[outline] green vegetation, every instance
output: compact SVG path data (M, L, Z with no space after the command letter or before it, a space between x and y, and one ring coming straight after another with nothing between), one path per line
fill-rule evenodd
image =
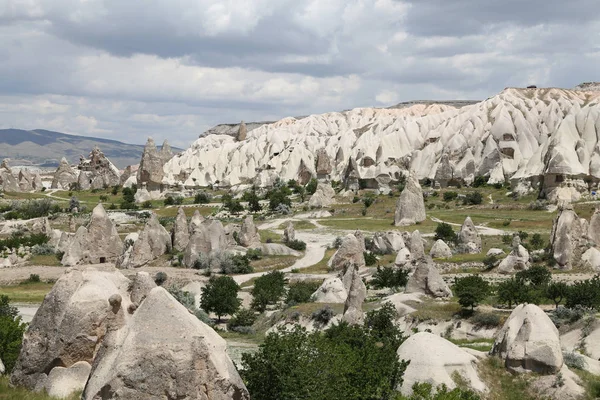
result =
M289 305L293 305L301 303L306 303L311 301L312 294L321 286L321 282L317 281L300 281L290 284L289 287L286 299L286 303Z
M376 271L373 275L371 280L369 283L371 286L377 289L390 288L398 288L406 286L408 279L408 271L398 268L390 266L383 266L385 267L378 266Z
M17 249L22 246L33 247L31 246L46 244L49 239L46 235L42 234L32 234L29 236L25 236L21 234L14 233L8 238L4 239L0 239L0 251Z
M33 199L24 201L14 202L7 207L3 207L2 212L4 212L3 216L6 220L23 219L30 219L34 218L45 217L53 213L57 213L62 211L60 205L47 198L42 199Z
M437 225L435 231L435 235L434 240L442 240L448 244L451 244L456 242L458 238L451 225L447 223L441 223Z
M3 362L7 373L10 373L15 365L21 348L22 339L27 325L22 321L17 308L11 305L9 297L4 295L0 295L0 358Z
M53 283L27 283L26 281L20 284L8 286L0 286L0 295L8 296L12 302L19 303L41 303L46 295L51 289L53 287Z
M490 292L489 283L480 276L478 275L471 275L461 278L456 278L454 283L453 290L454 294L458 297L459 304L464 308L471 307L471 310L487 297Z
M201 307L206 313L214 312L217 316L219 322L221 321L221 317L225 315L232 315L239 309L241 302L238 298L237 294L240 288L236 282L231 277L225 276L216 277L212 276L202 291L201 298Z
M279 271L272 271L257 278L254 283L254 286L251 292L253 296L252 304L252 308L260 312L263 312L269 304L275 304L282 298L285 293L285 280L284 273Z
M0 400L58 400L57 398L51 397L45 393L42 392L38 393L32 392L22 388L18 388L12 387L9 383L9 376L0 376ZM75 393L69 397L65 400L79 400L81 397L81 393Z

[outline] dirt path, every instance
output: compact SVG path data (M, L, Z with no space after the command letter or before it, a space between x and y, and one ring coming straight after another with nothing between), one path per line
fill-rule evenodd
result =
M480 235L491 236L501 236L507 234L511 234L512 232L499 229L491 228L484 226L480 225L476 225L477 230ZM462 224L446 222L434 217L430 216L431 221L438 223L444 223L448 224L452 226L457 226L461 228Z

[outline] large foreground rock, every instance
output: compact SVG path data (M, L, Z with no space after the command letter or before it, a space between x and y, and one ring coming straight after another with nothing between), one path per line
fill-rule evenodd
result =
M110 399L136 400L141 399L154 400L173 399L242 400L250 398L247 390L226 351L226 342L216 332L193 315L161 286L151 291L128 323L118 332L111 332L104 342L96 360L82 398L85 400Z
M434 263L429 257L424 257L417 261L417 266L413 274L409 279L404 293L421 293L438 298L446 298L452 296L452 292L441 276Z
M414 175L412 175L407 178L405 187L397 201L395 213L395 226L401 226L412 225L418 222L424 221L426 219L426 215L422 189L418 181Z
M25 333L21 351L11 377L11 384L25 387L31 390L40 390L45 387L48 376L55 367L69 368L81 360L91 364L99 348L101 340L105 335L113 317L109 303L111 296L121 296L123 308L129 305L127 290L130 281L117 271L109 272L98 271L90 268L82 271L70 268L56 283L41 305Z
M367 294L367 289L355 266L350 265L343 279L350 282L346 285L348 288L348 295L345 304L342 320L350 324L362 324L364 319L364 315L362 310L362 306Z
M522 304L515 308L502 328L498 333L492 350L492 354L500 356L504 361L507 368L512 371L519 372L533 371L542 374L554 374L560 371L563 365L563 359L558 330L547 315L538 306L531 304Z
M50 372L44 388L48 394L50 396L58 398L67 398L72 394L83 390L88 379L91 369L91 365L85 361L79 361L68 368L60 367L55 367Z
M477 374L477 358L440 336L425 332L419 332L412 336L402 343L397 352L398 360L411 360L403 376L403 383L398 389L403 395L408 396L412 395L412 386L416 383L429 383L435 388L444 383L449 389L455 388L456 384L453 375L458 373L472 389L481 392L487 391L486 385Z
M238 235L238 239L240 244L245 247L260 247L261 243L260 235L251 215L248 215L244 220L241 227L240 231Z

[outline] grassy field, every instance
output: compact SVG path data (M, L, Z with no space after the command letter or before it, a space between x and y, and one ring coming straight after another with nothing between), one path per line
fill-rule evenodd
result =
M309 221L301 220L303 221L292 221L295 230L311 230L317 228L314 224ZM283 230L287 227L287 223L283 223L276 229Z
M10 298L11 302L20 303L41 303L46 295L51 289L55 283L38 282L40 283L23 283L18 285L6 286L0 286L0 295L6 295Z
M252 261L250 265L254 268L254 272L259 272L273 270L277 270L281 269L286 268L294 264L298 258L293 256L267 256L258 260Z
M34 255L28 262L29 265L46 266L61 266L61 265L60 261L56 255L52 254L50 255Z
M5 376L0 376L0 400L58 400L58 398L50 396L44 393L34 393L25 389L19 388L14 388L10 386L9 382L9 378ZM81 393L76 393L66 399L67 400L77 400L81 398Z

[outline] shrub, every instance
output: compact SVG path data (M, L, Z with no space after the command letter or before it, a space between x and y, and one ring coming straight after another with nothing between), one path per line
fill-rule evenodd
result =
M333 317L334 316L334 312L329 305L315 311L311 314L311 319L322 325L326 325Z
M8 375L12 371L19 355L21 348L23 336L27 326L21 319L17 308L11 305L9 297L4 295L0 295L0 358L3 362Z
M167 291L179 302L189 310L194 311L196 310L195 302L195 298L193 294L189 292L180 289L172 285Z
M106 195L100 195L99 198L100 202L104 202L108 201L108 196Z
M443 201L448 202L455 200L458 196L458 193L453 191L447 191L443 193Z
M175 203L175 199L171 196L167 196L164 200L164 205L167 206L174 205Z
M332 243L333 248L339 249L341 246L343 241L342 237L339 236L335 238L333 244Z
M486 270L490 270L494 268L498 265L500 261L496 255L488 255L483 259L483 263L484 265Z
M571 324L578 321L583 318L587 314L594 311L583 307L577 306L572 308L560 307L556 308L553 312L552 311L549 315L550 318L557 327L557 328L565 324Z
M164 272L160 271L155 274L154 281L155 282L157 286L161 286L167 281L168 277L168 275Z
M542 211L547 209L547 205L548 205L547 201L543 200L536 200L535 202L531 202L528 207L529 207L530 210L538 211Z
M253 296L252 304L251 305L252 309L262 312L266 309L267 305L277 303L285 293L285 280L284 273L279 271L272 271L259 277L255 281L254 286L251 292Z
M306 243L300 240L296 239L295 240L287 242L287 246L294 250L301 251L307 250L306 249Z
M352 202L353 204L354 202L354 204L359 202L360 200L361 199L357 196L354 196Z
M317 179L314 178L310 180L310 181L306 186L306 193L310 195L313 195L316 191L318 184L318 183Z
M368 208L374 203L375 199L374 195L370 193L363 197L362 201L366 209L367 208Z
M365 265L367 266L371 266L376 264L377 263L377 259L376 255L369 251L365 251L367 252L363 252L363 254L365 261Z
M467 194L463 200L463 204L468 205L477 205L482 203L483 202L483 198L480 192L472 192Z
M241 301L238 299L237 294L239 290L239 286L231 277L227 276L216 277L212 276L209 280L206 286L202 289L201 300L201 308L208 313L213 312L217 315L219 323L221 319L221 316L234 314L239 309Z
M41 282L40 276L37 274L30 274L28 278L25 282L28 283L37 283Z
M237 311L235 315L228 321L227 326L228 330L236 330L233 328L244 327L249 327L253 325L257 318L254 311L247 309L242 309Z
M483 176L476 176L475 178L472 186L476 188L481 187L483 187L487 185L487 178Z
M576 282L570 286L566 296L566 307L573 308L577 306L581 306L585 308L592 308L597 310L600 309L600 277L596 276L594 278Z
M271 211L276 211L280 205L285 205L283 206L291 207L291 200L288 196L282 189L271 192L268 199L269 201L269 207Z
M382 267L378 266L376 272L374 273L370 282L370 285L377 289L388 288L397 288L406 286L408 279L408 271L398 268L387 266Z
M141 207L145 209L149 209L153 208L153 206L152 202L148 200L143 203Z
M262 250L259 248L255 248L257 249L249 248L246 253L246 257L250 260L258 260L262 258L263 254L262 255Z
M27 247L33 247L37 245L41 246L46 244L49 239L46 235L42 234L32 234L29 236L22 236L17 233L13 233L11 236L5 239L0 239L0 250L10 250L17 249L22 246Z
M226 262L222 258L220 268L222 274L242 274L249 273L253 272L253 268L250 264L250 259L245 255L235 255L231 256L227 254L222 255L229 258L231 262Z
M211 199L210 195L205 192L199 192L195 194L194 200L194 204L206 204L210 203Z
M47 243L43 243L45 244L40 244L32 246L31 253L34 255L51 255L55 254L55 250L53 246L51 246Z
M471 307L472 311L475 306L487 297L490 291L489 283L479 276L477 275L471 275L461 278L455 278L453 290L454 294L459 298L459 304L464 308Z
M498 327L501 323L501 319L499 315L492 313L477 313L471 318L471 322L478 327L493 328Z
M542 234L536 233L534 234L533 234L529 243L534 250L539 250L544 248L544 242L541 235Z
M448 243L456 243L457 239L457 235L454 231L451 225L443 222L437 225L435 232L435 237L434 235L435 240L442 240Z
M56 212L60 211L60 207L52 202L50 199L40 199L38 200L30 200L19 202L13 202L10 207L11 211L4 214L4 218L8 220L13 219L27 219L38 218L47 216L52 212Z
M320 287L320 283L316 281L300 281L290 285L289 288L286 299L286 303L290 305L292 304L307 303L311 301L312 294Z
M502 237L502 240L503 244L507 245L511 245L512 243L512 235L508 234L504 234Z
M563 355L564 362L568 367L580 370L584 370L585 368L585 362L583 358L580 354L573 352L564 352Z

